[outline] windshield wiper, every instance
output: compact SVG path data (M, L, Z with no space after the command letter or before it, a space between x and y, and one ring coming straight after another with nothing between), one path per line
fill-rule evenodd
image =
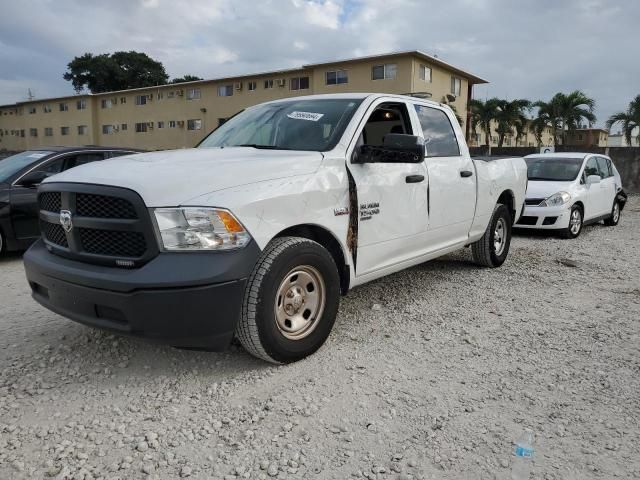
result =
M285 147L279 146L270 145L250 144L239 144L241 145L236 145L234 146L241 147L250 147L258 149L283 150L289 150L291 149Z

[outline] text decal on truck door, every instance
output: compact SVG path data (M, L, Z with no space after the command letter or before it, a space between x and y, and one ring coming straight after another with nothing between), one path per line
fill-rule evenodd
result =
M372 202L370 203L360 205L360 220L362 221L371 219L373 215L376 215L380 213L379 202Z

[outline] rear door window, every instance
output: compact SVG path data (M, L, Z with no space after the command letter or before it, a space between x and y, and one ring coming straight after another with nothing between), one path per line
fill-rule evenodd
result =
M415 104L415 109L417 113L423 133L426 145L427 157L436 157L459 156L460 152L454 129L446 113L441 110L429 107L423 105Z
M83 153L77 154L67 157L67 161L65 165L65 170L89 163L102 160L104 159L104 152L93 152L91 153Z

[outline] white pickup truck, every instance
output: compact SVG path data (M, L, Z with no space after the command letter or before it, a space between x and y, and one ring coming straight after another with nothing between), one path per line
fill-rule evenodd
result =
M474 261L487 267L499 267L508 255L512 226L521 214L527 183L527 168L523 159L472 160L456 117L448 106L407 96L376 94L344 94L300 97L261 104L244 110L206 137L197 148L146 153L85 165L47 179L38 189L42 237L23 257L34 299L53 311L82 323L119 332L153 338L175 345L218 350L226 347L235 335L251 354L274 363L294 362L316 351L328 337L336 317L340 296L356 286L470 245Z

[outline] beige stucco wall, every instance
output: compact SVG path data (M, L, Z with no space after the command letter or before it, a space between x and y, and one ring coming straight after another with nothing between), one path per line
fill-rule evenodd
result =
M451 75L461 77L461 94L453 103L459 116L466 121L466 108L468 97L468 79L443 67L430 64L424 59L408 54L319 65L267 74L163 86L93 95L81 95L64 98L19 103L15 106L0 107L0 128L4 132L0 139L0 149L17 150L48 145L89 145L135 147L149 150L192 147L219 125L219 119L228 118L246 107L271 100L302 95L347 92L378 92L387 93L430 92L434 101L442 102L446 94L451 92ZM393 62L397 67L396 79L372 80L372 66ZM332 70L347 70L348 84L326 85L325 74ZM291 91L291 78L309 76L309 89ZM432 67L432 82L428 83L420 79L418 70L421 63ZM218 96L218 86L233 85L233 96ZM187 123L190 119L203 121L201 130L187 130ZM200 99L188 100L187 90L196 88L200 90ZM135 124L144 122L154 126L145 132L136 132ZM136 105L136 95L152 96L145 105ZM110 134L103 134L103 125L113 125L119 127ZM76 99L86 99L87 109L77 110ZM87 135L78 135L78 125L88 125ZM101 108L103 99L112 99L112 108ZM274 88L265 89L264 81L274 79ZM255 91L247 90L250 80L258 83ZM11 130L25 130L25 136L11 135ZM68 103L69 111L59 111L60 102ZM60 135L62 126L69 126L69 135ZM38 137L30 137L30 128L38 129ZM44 114L43 107L47 104L51 105L52 112ZM53 128L53 136L45 136L45 128ZM285 79L285 86L278 86L278 79ZM29 107L36 107L36 113L28 114ZM182 122L170 128L170 121ZM239 82L243 85L240 91L234 87ZM158 122L164 122L164 128L158 128ZM169 92L174 92L174 98L169 98ZM183 95L175 94L182 89Z

